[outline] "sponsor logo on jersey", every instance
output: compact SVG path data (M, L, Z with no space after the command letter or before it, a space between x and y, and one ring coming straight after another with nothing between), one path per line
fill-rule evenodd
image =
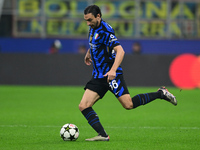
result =
M108 41L111 42L117 41L117 39L112 33L110 36L111 39Z

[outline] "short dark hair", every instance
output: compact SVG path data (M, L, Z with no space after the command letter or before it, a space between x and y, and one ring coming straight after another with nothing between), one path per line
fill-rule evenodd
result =
M98 13L99 15L100 13L100 18L102 16L100 8L96 5L91 5L87 7L86 7L84 11L84 13L85 15L91 13L93 14L96 19Z

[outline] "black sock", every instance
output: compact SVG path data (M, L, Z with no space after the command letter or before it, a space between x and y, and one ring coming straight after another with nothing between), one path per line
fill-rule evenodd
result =
M135 108L141 105L144 105L158 98L161 98L161 93L163 92L159 91L158 92L148 93L143 94L139 94L133 97L132 100L133 104L133 108Z
M104 137L107 137L108 136L105 131L99 120L99 118L96 113L92 108L93 107L89 107L85 109L82 111L82 113L88 121L88 122L96 132L100 135Z

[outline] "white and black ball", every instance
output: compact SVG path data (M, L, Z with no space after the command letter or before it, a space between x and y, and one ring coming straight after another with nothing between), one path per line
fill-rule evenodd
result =
M66 141L74 141L78 139L79 135L79 130L77 126L73 124L67 124L63 125L60 131L60 135L63 140Z

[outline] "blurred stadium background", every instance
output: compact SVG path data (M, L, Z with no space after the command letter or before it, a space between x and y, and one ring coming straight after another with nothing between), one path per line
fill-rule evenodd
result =
M200 87L200 61L199 57L200 51L200 4L199 0L126 0L107 0L105 1L95 0L6 0L0 0L0 84L39 85L84 85L91 76L91 67L88 67L83 64L84 50L88 48L87 36L88 28L83 18L83 11L85 7L91 4L97 4L102 9L103 19L109 23L114 29L119 40L124 48L126 55L122 65L124 70L125 77L129 86L158 86L162 85L171 86L176 86L180 88L193 88ZM60 40L61 46L56 54L49 53L55 40ZM139 43L141 47L141 53L138 55L133 54L132 47L134 43ZM175 59L184 54L185 57L177 62L173 63ZM188 61L193 62L188 65Z

